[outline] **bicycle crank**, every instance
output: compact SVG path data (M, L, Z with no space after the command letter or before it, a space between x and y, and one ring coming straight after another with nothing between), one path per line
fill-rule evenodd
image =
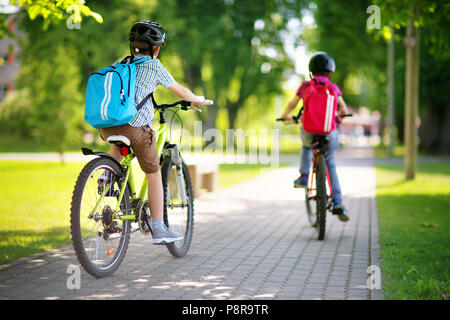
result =
M147 236L153 233L152 232L152 231L150 223L150 217L151 215L149 207L147 203L148 202L143 202L139 205L138 214L138 221L139 229L143 235Z

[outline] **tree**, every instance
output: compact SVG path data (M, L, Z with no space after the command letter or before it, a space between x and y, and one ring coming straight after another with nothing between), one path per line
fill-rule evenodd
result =
M168 38L168 50L174 55L179 55L188 86L210 97L226 109L230 128L234 127L239 112L251 96L267 97L280 90L285 70L293 67L283 47L282 33L290 19L297 18L303 3L302 1L286 1L258 0L244 1L222 0L200 1L174 0L165 2L163 6L158 6L157 14L163 26L167 26ZM206 128L215 127L218 108L211 108L206 112Z
M7 126L1 129L13 132L19 132L23 138L31 138L38 142L54 146L61 155L69 141L79 141L79 136L76 132L76 128L82 123L83 117L80 108L83 98L79 90L79 85L81 78L77 65L70 64L75 55L74 51L60 46L55 51L50 59L42 60L31 59L23 61L18 82L18 89L16 93L6 99L0 111L0 121Z
M55 21L44 30L45 19L41 18L31 20L28 13L24 12L19 16L19 28L25 35L19 39L21 47L20 64L16 93L7 99L0 108L0 121L3 125L0 130L9 133L18 133L22 137L53 145L62 153L67 145L80 145L83 132L89 131L98 135L98 131L86 124L83 119L84 105L84 94L88 77L91 73L112 63L129 53L127 36L130 26L137 20L146 18L153 9L148 2L137 4L130 0L98 0L93 4L93 8L106 16L102 25L92 18L84 21L77 28L69 29L66 23Z
M429 52L439 59L446 59L450 58L450 46L449 35L450 20L449 16L450 10L450 2L446 1L439 2L428 0L418 0L412 1L400 0L380 1L380 5L387 16L388 23L397 27L406 27L407 33L404 39L404 44L406 48L406 73L405 96L405 145L406 149L405 160L405 179L414 179L416 170L417 142L417 121L419 105L419 59L420 41L419 32L420 28L430 28L431 32L423 34L424 40L428 47Z
M45 30L53 23L59 23L62 19L67 19L67 23L74 24L79 24L83 20L83 16L94 18L97 22L102 23L103 19L101 15L93 11L86 5L84 0L10 0L10 5L17 5L22 8L27 12L30 19L33 20L38 17L42 17L44 22L42 26ZM2 23L1 26L2 31L6 31L6 26ZM6 19L6 16L0 15L1 19Z
M333 57L336 63L336 71L331 78L340 88L347 103L354 106L363 105L371 109L383 109L386 93L383 88L386 83L385 68L386 51L385 43L382 39L368 36L366 24L368 19L367 8L373 3L368 0L345 0L339 1L315 0L316 7L313 11L316 27L314 36L304 37L310 51L325 51Z

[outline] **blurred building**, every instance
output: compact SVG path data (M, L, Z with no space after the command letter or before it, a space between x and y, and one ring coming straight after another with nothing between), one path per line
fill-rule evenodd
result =
M339 135L340 143L344 144L364 146L365 145L376 145L380 143L381 139L379 129L381 114L377 111L371 111L365 107L360 107L356 112L350 108L349 113L353 113L352 117L345 118L339 127Z
M6 36L0 39L0 102L3 100L7 93L11 92L15 89L14 81L19 69L19 63L17 59L17 55L19 52L19 47L16 40ZM11 5L9 4L9 0L0 0L0 15L5 15L8 23L8 28L11 33L16 34L16 29L17 25L16 20L19 9L17 6Z

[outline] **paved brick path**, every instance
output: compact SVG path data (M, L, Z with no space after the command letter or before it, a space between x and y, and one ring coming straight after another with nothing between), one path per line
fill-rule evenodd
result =
M133 234L127 256L118 270L112 277L96 280L81 270L81 289L67 289L68 266L78 264L71 246L28 257L0 267L0 299L247 299L384 299L380 290L369 290L366 286L368 276L367 269L370 264L380 266L379 257L377 216L374 195L375 189L375 173L370 158L358 158L358 151L340 152L338 159L338 170L344 195L344 202L351 213L351 220L344 224L331 214L327 221L327 235L324 241L316 240L313 228L308 225L306 218L303 191L291 187L298 170L294 166L266 172L259 177L233 187L213 193L206 194L195 202L195 223L194 238L188 255L178 259L172 257L165 247L152 245L151 240L138 233ZM359 156L368 156L364 152Z

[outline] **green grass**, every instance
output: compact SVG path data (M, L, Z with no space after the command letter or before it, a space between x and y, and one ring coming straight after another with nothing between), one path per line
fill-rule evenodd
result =
M0 264L28 255L58 247L70 243L69 218L70 202L75 181L83 165L79 163L38 162L0 161L0 168L0 221Z
M26 161L0 161L0 220L0 265L25 256L63 246L71 243L69 222L70 218L70 206L73 189L78 175L85 163L38 162ZM268 165L250 164L225 164L220 166L219 177L220 187L224 188L261 174L262 167L268 169ZM137 188L140 188L140 184L144 176L139 168L135 168Z
M390 157L389 150L388 146L379 144L374 147L374 156L377 158L383 158ZM406 146L397 144L398 145L395 145L393 149L393 153L392 157L403 157L405 154L405 147Z
M403 166L399 165L383 165L377 166L377 201L379 220L379 232L384 294L387 299L406 299L410 300L435 299L447 299L450 294L449 268L450 262L450 164L431 164L419 163L416 180L404 180Z

